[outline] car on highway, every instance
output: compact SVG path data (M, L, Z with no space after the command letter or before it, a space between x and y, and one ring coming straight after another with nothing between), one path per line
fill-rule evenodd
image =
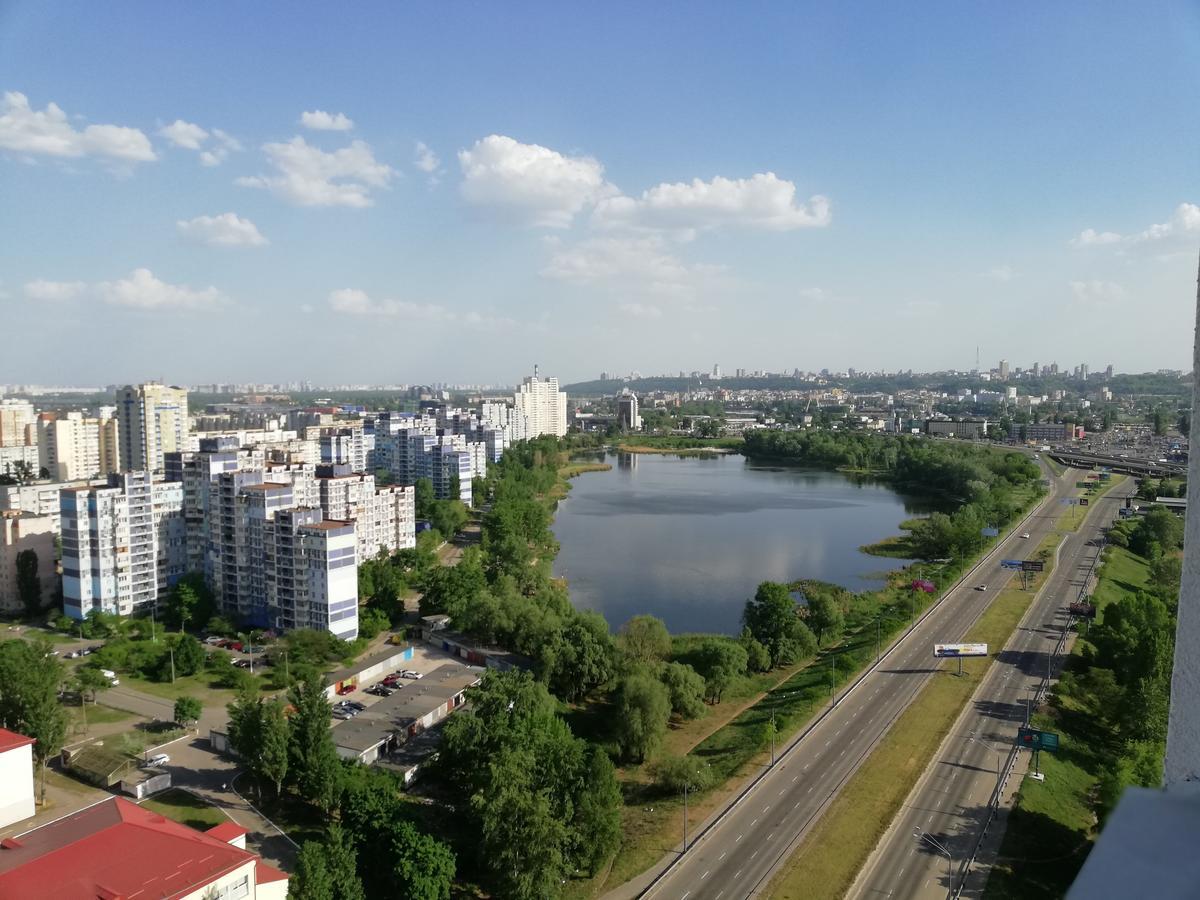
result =
M165 754L158 754L148 760L145 764L148 767L160 767L169 763L170 759L169 755L164 753Z
M974 589L981 592L986 592L988 588L986 584L979 584Z
M1026 532L1019 536L1023 539L1030 539L1030 533Z

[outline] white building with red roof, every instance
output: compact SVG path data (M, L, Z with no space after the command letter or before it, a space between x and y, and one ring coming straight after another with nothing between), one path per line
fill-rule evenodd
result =
M0 898L37 898L41 900L271 900L287 900L288 875L263 862L258 856L244 849L246 830L230 821L202 833L117 796L13 838L0 840Z
M32 751L34 739L0 728L0 828L34 815L34 797Z

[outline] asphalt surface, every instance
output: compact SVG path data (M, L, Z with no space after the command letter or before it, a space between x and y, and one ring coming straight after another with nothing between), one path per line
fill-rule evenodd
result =
M962 887L962 896L979 896L986 878L978 871L963 885L965 864L979 837L1001 771L1005 769L1019 726L1025 722L1027 699L1035 694L1050 670L1051 657L1068 619L1066 605L1078 596L1097 560L1102 527L1111 524L1124 497L1134 491L1133 480L1094 502L1084 523L1061 547L1058 564L1034 605L988 672L966 712L959 720L868 862L848 897L870 900L881 898L943 898ZM945 854L920 835L924 832L945 849ZM1000 836L989 833L995 844Z
M756 896L827 806L937 669L932 644L960 641L1013 573L1000 568L1000 559L1023 558L1037 547L1064 509L1060 500L1071 492L1077 474L1068 470L1061 478L1051 478L1050 493L1027 523L993 549L968 577L889 651L881 664L847 694L839 695L836 705L822 721L795 743L737 804L707 830L643 896L676 900L715 900ZM988 584L988 592L975 591L977 584ZM1018 535L1024 530L1032 535L1027 541Z

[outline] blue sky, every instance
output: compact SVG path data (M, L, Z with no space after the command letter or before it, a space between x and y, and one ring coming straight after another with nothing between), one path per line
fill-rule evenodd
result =
M514 382L535 363L569 382L610 372L710 369L970 368L978 344L985 365L1057 361L1134 371L1190 367L1199 213L1200 4L1170 4L422 4L63 4L6 0L0 6L0 301L13 335L0 359L0 382L105 383L158 376L171 381Z

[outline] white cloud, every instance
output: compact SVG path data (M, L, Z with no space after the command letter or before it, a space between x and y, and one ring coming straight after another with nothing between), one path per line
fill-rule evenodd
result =
M209 132L198 125L178 119L173 123L160 129L157 133L175 146L193 150L199 150L204 141L209 137Z
M701 230L729 226L781 231L813 227L826 227L831 221L830 201L818 194L797 205L795 184L768 172L756 174L747 179L730 179L718 176L707 182L695 178L689 183L660 184L642 193L639 198L619 196L600 201L594 216L598 224L685 230Z
M102 282L97 286L100 295L108 304L146 310L198 310L209 309L225 305L229 300L214 287L196 289L183 285L172 285L157 278L147 268L140 268L133 271L127 278L112 282Z
M1112 244L1135 245L1156 242L1177 237L1189 237L1200 234L1200 206L1186 202L1178 205L1169 219L1165 222L1151 225L1142 231L1123 235L1112 231L1101 232L1088 228L1070 241L1071 245L1077 247Z
M422 171L428 174L432 174L437 171L440 165L440 160L434 152L424 142L417 141L415 149L414 165Z
M336 312L349 315L366 316L392 317L425 320L447 320L455 317L447 308L431 304L422 304L387 298L375 301L363 290L345 288L336 290L330 293L328 300L330 308Z
M685 264L666 250L661 239L654 236L637 238L597 238L586 240L556 253L541 273L544 277L580 284L617 280L634 280L649 284L677 284L690 281L694 274Z
M333 114L320 110L309 111L303 112L300 121L301 125L312 130L327 131L347 131L353 129L355 123L341 112Z
M252 221L242 218L231 212L227 212L216 216L199 216L189 220L177 220L177 228L181 235L193 241L211 246L235 247L265 246L268 242Z
M1080 247L1118 243L1123 240L1122 236L1114 232L1099 232L1089 228L1080 233L1076 238L1071 239L1070 244L1073 246Z
M630 302L620 304L618 308L632 317L643 319L658 319L662 317L663 313L661 308L656 306Z
M1114 305L1126 299L1127 294L1123 287L1115 283L1101 280L1091 280L1087 281L1073 281L1068 283L1075 301L1084 305L1105 307Z
M24 284L24 293L27 299L38 301L59 302L74 299L83 293L87 285L81 281L59 282L37 279Z
M219 165L228 157L228 150L222 147L212 149L200 152L199 158L202 165L206 167L214 167Z
M213 128L211 133L214 138L222 144L224 148L230 151L239 152L243 150L243 146L239 140L221 129Z
M1017 273L1008 265L1003 265L993 268L983 273L983 277L1003 283L1007 283L1016 277Z
M461 187L462 197L472 205L491 208L504 215L511 215L519 221L543 227L567 227L581 210L616 191L603 178L604 167L595 159L588 157L569 157L548 148L533 144L523 144L510 137L494 134L477 141L471 149L459 151L458 158L464 177Z
M301 206L333 206L366 207L373 204L372 188L385 188L396 173L391 167L376 160L369 145L362 141L354 141L348 146L329 153L307 144L302 137L297 136L287 143L269 143L263 146L264 152L278 174L235 179L238 185L267 189L288 202Z
M0 126L0 149L65 158L95 156L131 162L153 161L157 158L149 139L140 129L111 125L89 125L79 132L71 125L65 112L51 101L42 112L32 109L26 96L18 92L8 92L4 94Z

